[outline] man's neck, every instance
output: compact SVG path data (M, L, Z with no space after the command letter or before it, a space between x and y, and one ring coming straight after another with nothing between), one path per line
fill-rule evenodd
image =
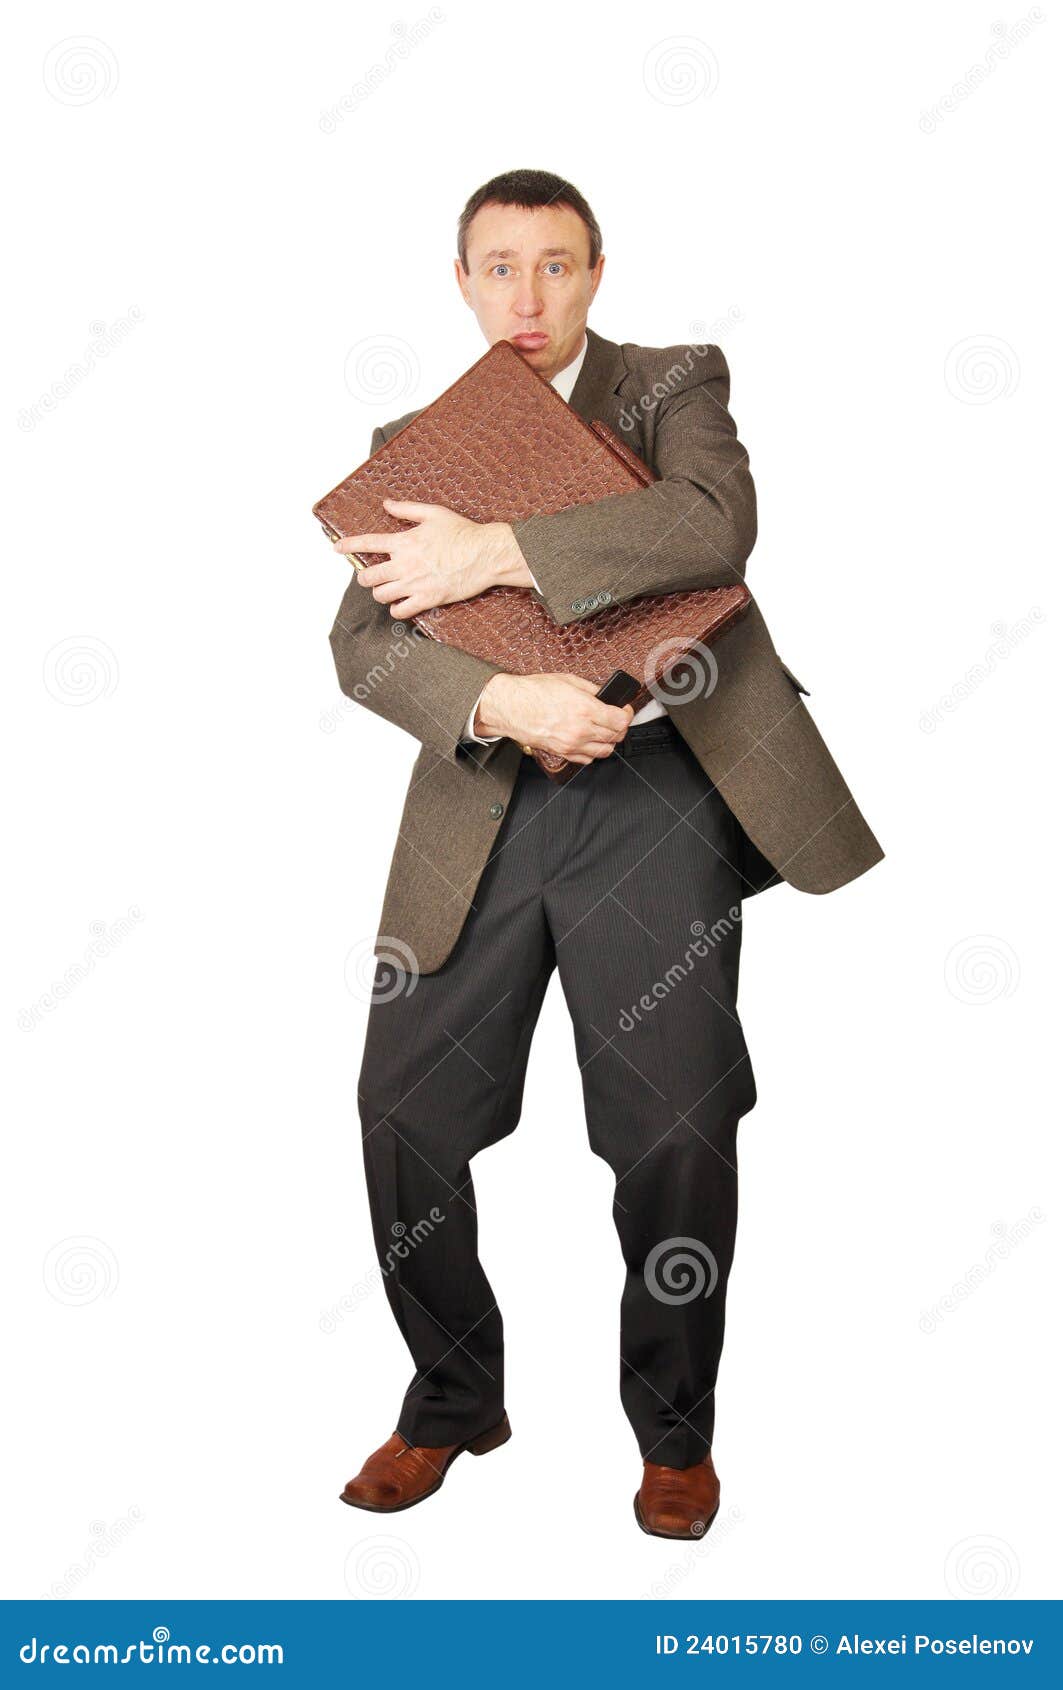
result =
M585 331L581 344L571 358L552 376L548 378L550 382L565 400L570 402L576 385L580 378L587 349L587 339Z
M566 361L549 379L553 382L580 357L586 346L586 330L584 330L579 342L572 354Z

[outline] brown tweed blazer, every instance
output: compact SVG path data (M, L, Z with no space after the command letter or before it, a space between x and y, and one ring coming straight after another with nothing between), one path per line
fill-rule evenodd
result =
M569 403L586 421L601 417L657 469L662 480L643 490L514 524L516 539L542 591L537 596L561 625L595 612L599 593L609 591L615 601L743 579L756 534L756 499L747 459L728 411L729 373L723 354L716 346L652 348L610 342L587 329L588 349ZM353 572L329 637L341 690L421 741L405 802L373 951L412 972L433 973L443 966L460 933L517 776L522 748L509 738L487 747L460 740L469 712L495 667L392 621L388 609L357 583ZM749 893L783 879L804 892L828 893L863 873L884 855L801 699L805 690L779 658L757 604L713 647L719 675L712 691L667 708L679 731L745 831L743 868ZM414 412L373 432L372 451L418 413Z

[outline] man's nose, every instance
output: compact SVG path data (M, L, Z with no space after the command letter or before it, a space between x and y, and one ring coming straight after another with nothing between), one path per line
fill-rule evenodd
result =
M521 284L514 302L514 308L517 315L522 318L538 316L543 309L542 301L539 291L534 282L525 279Z

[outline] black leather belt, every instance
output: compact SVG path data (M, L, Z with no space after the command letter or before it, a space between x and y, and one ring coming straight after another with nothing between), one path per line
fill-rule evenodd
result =
M666 715L630 727L624 739L615 748L613 755L624 757L634 756L645 750L658 749L682 738L672 719Z

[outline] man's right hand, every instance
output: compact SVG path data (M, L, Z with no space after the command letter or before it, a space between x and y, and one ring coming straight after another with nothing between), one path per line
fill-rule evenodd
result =
M625 736L635 711L631 705L611 706L599 700L595 683L570 674L550 673L522 676L499 672L490 679L481 696L473 724L475 732L484 736L502 735L538 750L550 751L580 765L608 756Z

